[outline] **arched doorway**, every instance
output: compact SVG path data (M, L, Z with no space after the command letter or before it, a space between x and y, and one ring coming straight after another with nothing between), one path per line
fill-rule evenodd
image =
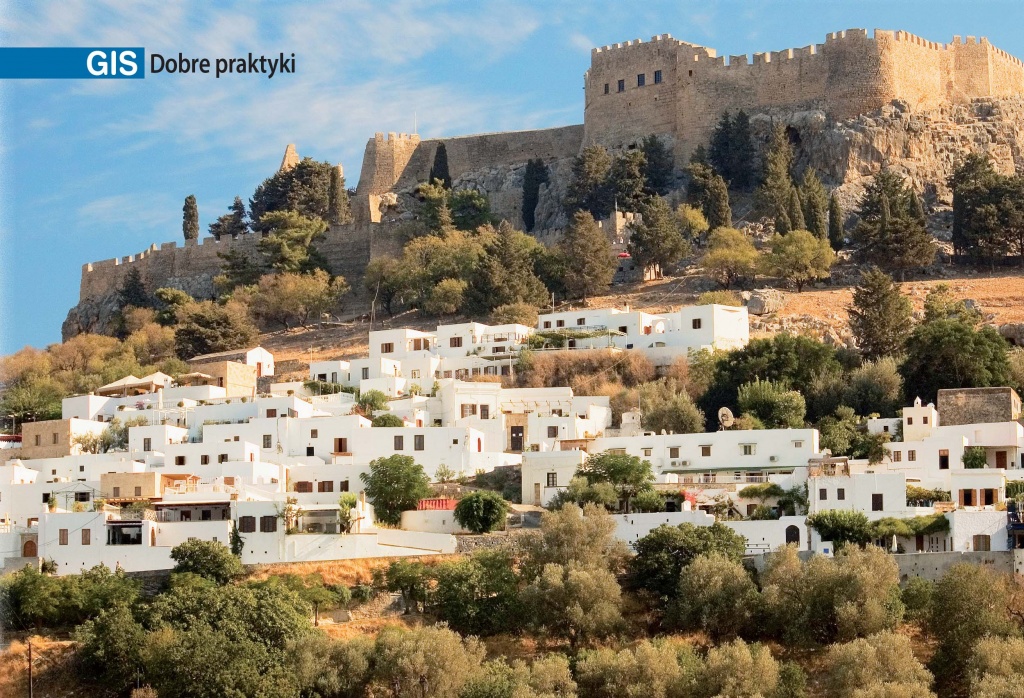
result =
M794 525L789 525L785 531L785 536L786 544L800 544L800 531L798 526Z
M23 546L22 557L31 557L33 558L38 556L37 543L35 540L26 540Z

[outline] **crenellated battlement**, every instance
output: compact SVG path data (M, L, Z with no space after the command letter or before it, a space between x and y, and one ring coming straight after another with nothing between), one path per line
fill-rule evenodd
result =
M1024 93L1024 62L991 45L986 38L955 36L950 43L938 43L905 31L852 28L827 34L823 43L760 53L720 56L712 49L659 35L646 42L635 40L594 49L590 68L586 74L585 143L597 142L615 148L631 145L646 135L655 133L683 146L675 151L678 162L683 163L695 146L706 145L716 122L725 111L817 110L836 120L869 113L897 99L912 109L926 110L986 97L1012 97Z

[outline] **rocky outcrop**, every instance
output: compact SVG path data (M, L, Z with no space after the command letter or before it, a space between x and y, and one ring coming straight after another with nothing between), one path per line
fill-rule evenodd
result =
M1024 98L982 99L963 104L951 104L929 111L914 111L905 103L896 101L874 112L839 122L828 119L824 111L768 111L751 116L752 127L758 140L765 142L774 122L780 121L788 125L796 153L796 171L812 167L826 183L836 187L845 211L852 210L871 177L885 166L902 173L931 206L951 205L951 194L945 182L967 152L980 152L989 154L998 170L1009 174L1024 164Z
M747 305L748 313L755 315L762 315L777 312L784 307L786 295L785 293L776 289L758 289L751 292Z

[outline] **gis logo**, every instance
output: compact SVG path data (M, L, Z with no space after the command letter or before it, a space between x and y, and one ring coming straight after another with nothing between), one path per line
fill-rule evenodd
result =
M112 49L108 50L99 49L90 51L87 57L87 70L94 77L133 77L139 72L139 57L134 50L128 49L122 50Z

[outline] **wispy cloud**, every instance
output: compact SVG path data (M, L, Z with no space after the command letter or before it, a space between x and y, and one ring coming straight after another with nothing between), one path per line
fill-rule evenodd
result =
M82 225L94 228L124 226L137 229L152 228L166 228L174 224L175 219L173 202L160 195L130 194L116 194L95 199L77 209L77 218Z

